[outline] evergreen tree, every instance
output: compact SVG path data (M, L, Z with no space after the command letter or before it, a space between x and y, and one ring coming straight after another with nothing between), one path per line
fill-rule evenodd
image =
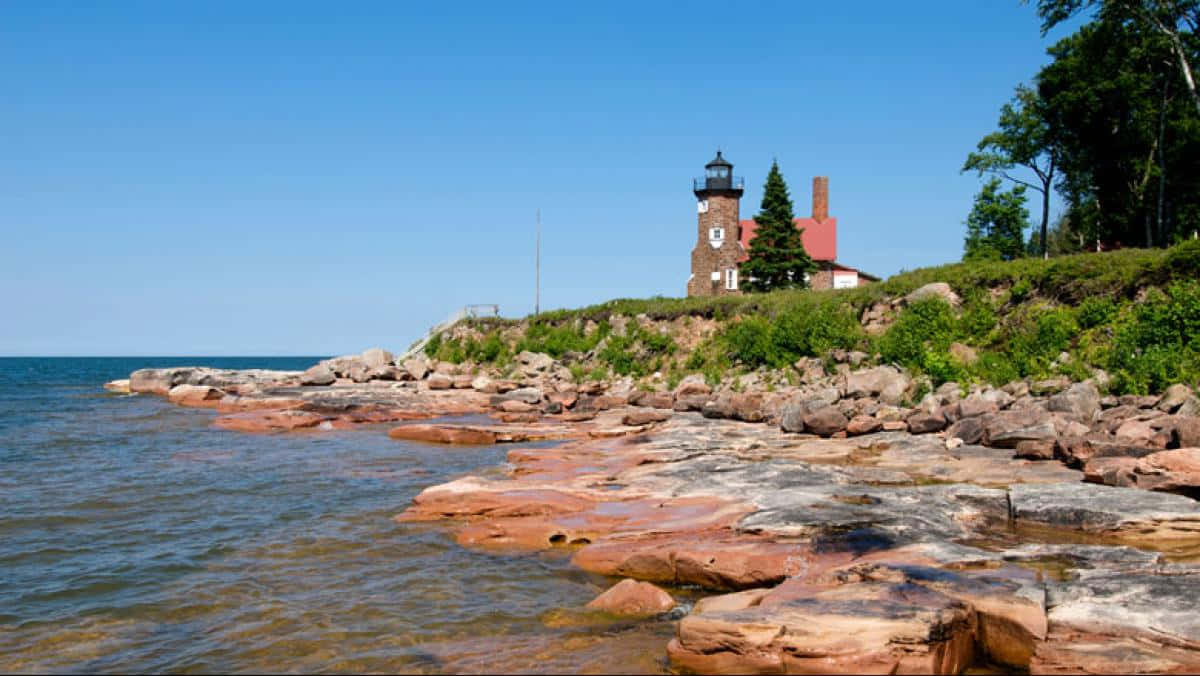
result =
M760 212L754 218L757 225L755 237L750 241L749 260L741 265L742 288L748 291L769 291L782 288L807 285L805 274L817 268L802 245L802 231L794 223L793 206L788 193L788 189L777 163L773 163L765 183Z
M1019 185L1006 192L1000 191L1001 179L995 178L986 183L976 198L974 206L966 222L968 231L965 240L963 261L1010 260L1021 257L1025 254L1024 232L1029 226L1029 214L1025 206L1025 186Z

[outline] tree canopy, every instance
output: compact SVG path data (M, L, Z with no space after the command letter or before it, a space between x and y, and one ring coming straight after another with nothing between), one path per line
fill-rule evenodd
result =
M766 291L790 287L807 285L806 274L815 269L815 265L804 248L802 240L802 230L796 227L792 204L786 183L777 163L773 162L765 183L760 211L754 218L756 225L755 237L750 241L749 259L741 265L742 288L748 291Z
M1016 185L1008 191L1001 191L1001 179L993 178L987 182L976 196L973 208L967 219L968 232L964 245L963 261L1012 260L1023 256L1025 251L1024 231L1029 227L1029 214L1025 206L1025 185Z

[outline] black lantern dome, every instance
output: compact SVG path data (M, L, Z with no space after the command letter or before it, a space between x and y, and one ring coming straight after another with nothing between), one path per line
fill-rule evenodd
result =
M740 198L743 190L743 179L732 175L733 165L723 157L719 149L715 158L705 165L705 176L694 180L694 191L698 197L703 197L708 194L729 194Z

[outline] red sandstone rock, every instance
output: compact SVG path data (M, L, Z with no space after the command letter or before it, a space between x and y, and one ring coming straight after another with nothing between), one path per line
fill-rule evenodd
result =
M459 445L488 445L497 443L497 435L491 431L462 427L431 425L405 425L390 429L388 436L395 439Z
M876 418L870 416L860 415L851 419L846 428L846 433L851 436L870 434L883 429L884 423Z
M820 436L828 437L837 432L845 430L848 420L836 407L828 406L807 414L803 420L805 429Z
M939 431L945 428L947 424L946 419L942 413L929 413L919 412L907 418L908 429L910 433L917 434L925 434Z
M216 408L219 401L226 395L223 391L209 386L189 385L176 385L170 389L167 395L169 401L174 404L182 406Z
M297 408L304 404L304 400L288 397L254 397L226 396L217 403L217 411L223 413L270 410L284 410Z
M447 390L453 388L454 382L450 376L439 373L435 373L430 375L427 381L428 388L431 390Z
M535 423L539 421L540 417L537 413L502 413L497 413L492 416L502 422L510 424L522 424Z
M621 421L623 425L632 426L642 426L665 421L671 418L671 413L656 410L637 410L629 413L623 416Z
M1054 440L1025 440L1018 443L1013 457L1034 460L1052 460L1055 456L1055 450L1058 443Z
M569 409L575 406L578 400L578 391L574 389L568 389L551 392L548 396L548 400L552 403L556 403L562 406L563 409Z
M266 432L289 431L306 428L313 428L325 420L325 416L317 413L296 410L274 411L264 411L231 414L219 417L213 421L213 426L222 429L246 432Z
M655 615L670 611L677 604L668 593L651 583L625 579L615 585L587 604L587 608L620 615L638 616Z
M527 403L522 401L514 400L507 400L500 403L497 407L498 410L508 413L530 413L538 410L536 406Z

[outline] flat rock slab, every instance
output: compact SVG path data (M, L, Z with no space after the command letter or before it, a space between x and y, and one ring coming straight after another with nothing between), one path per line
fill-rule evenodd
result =
M1147 546L1174 548L1200 545L1200 503L1184 496L1105 486L1088 483L1065 484L1021 484L1010 487L1009 492L1013 517L1018 525L1026 523L1112 537Z
M701 673L904 673L959 674L974 661L975 617L968 606L934 590L915 585L871 582L808 589L776 599L769 593L743 610L718 610L713 606L683 618L667 651L673 665Z
M1048 584L1048 613L1051 631L1047 641L1038 645L1031 666L1036 673L1200 673L1200 616L1196 613L1195 600L1200 597L1200 574L1194 572L1177 574L1124 573L1083 575L1072 581Z

